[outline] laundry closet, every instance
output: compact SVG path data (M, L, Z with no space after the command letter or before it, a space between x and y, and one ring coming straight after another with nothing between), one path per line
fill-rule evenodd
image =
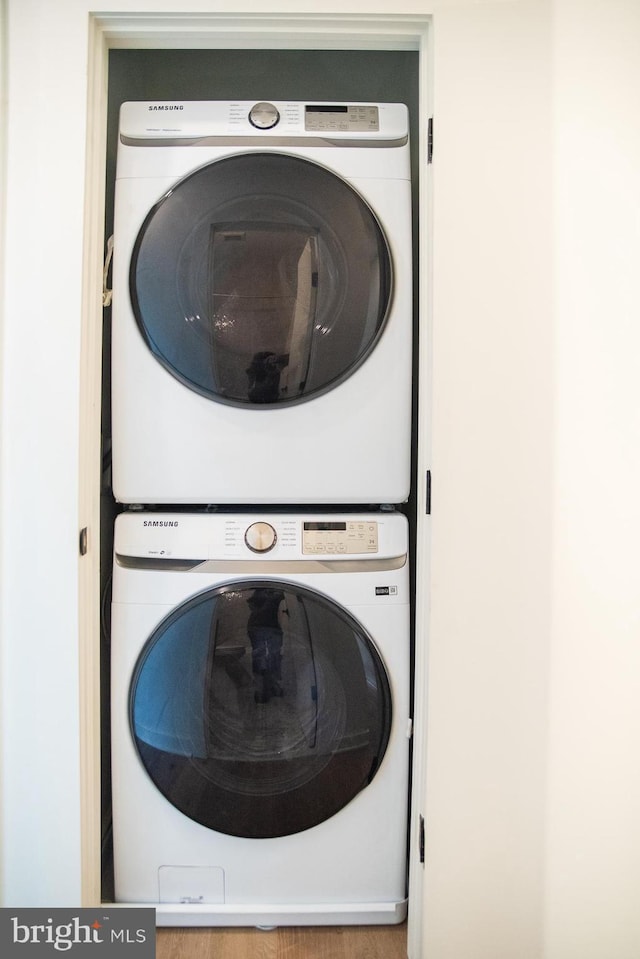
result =
M103 899L156 905L160 925L382 924L402 922L407 906L413 655L417 304L416 261L418 53L405 51L193 50L122 49L110 51L106 248L113 238L113 298L105 311L103 410L102 573Z

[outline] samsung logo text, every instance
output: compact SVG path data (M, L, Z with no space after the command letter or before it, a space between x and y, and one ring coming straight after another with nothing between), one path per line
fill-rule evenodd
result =
M179 527L179 521L173 521L143 520L143 527Z
M149 105L149 111L181 111L184 109L184 105Z

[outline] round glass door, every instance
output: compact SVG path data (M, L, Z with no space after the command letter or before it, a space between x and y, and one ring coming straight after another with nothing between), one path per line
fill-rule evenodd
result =
M130 722L139 757L157 788L181 812L202 825L225 834L253 838L266 838L294 834L327 820L352 800L375 776L387 746L391 722L390 689L383 664L370 638L346 610L309 589L275 581L248 581L210 589L181 605L157 627L139 656L130 689Z
M251 153L231 156L206 165L176 184L150 211L136 240L130 270L131 299L136 320L146 343L160 363L185 385L208 398L243 407L275 406L300 402L332 389L354 372L374 347L380 337L390 305L392 280L391 259L384 233L367 203L344 181L320 165L288 155Z

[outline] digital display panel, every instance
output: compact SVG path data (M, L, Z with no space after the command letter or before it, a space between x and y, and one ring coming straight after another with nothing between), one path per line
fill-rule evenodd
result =
M379 112L377 106L367 105L324 105L307 105L305 109L305 130L328 133L335 132L357 132L361 133L372 132L379 132Z
M304 531L345 531L347 527L346 522L326 522L324 521L318 522L313 521L304 523Z

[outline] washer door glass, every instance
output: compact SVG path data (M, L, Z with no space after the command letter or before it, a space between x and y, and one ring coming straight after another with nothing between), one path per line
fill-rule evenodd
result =
M288 155L251 153L229 157L206 165L176 184L151 210L136 240L130 271L131 304L142 335L156 358L185 385L208 398L239 406L282 405L306 400L337 386L360 365L378 341L387 316L391 295L391 257L382 229L367 203L344 181L320 165Z
M140 654L130 691L130 722L139 757L156 786L173 805L191 819L223 834L254 838L278 837L303 831L332 817L370 783L383 759L392 723L390 689L383 664L370 638L346 610L307 588L271 580L245 582L210 589L180 606L159 625Z

